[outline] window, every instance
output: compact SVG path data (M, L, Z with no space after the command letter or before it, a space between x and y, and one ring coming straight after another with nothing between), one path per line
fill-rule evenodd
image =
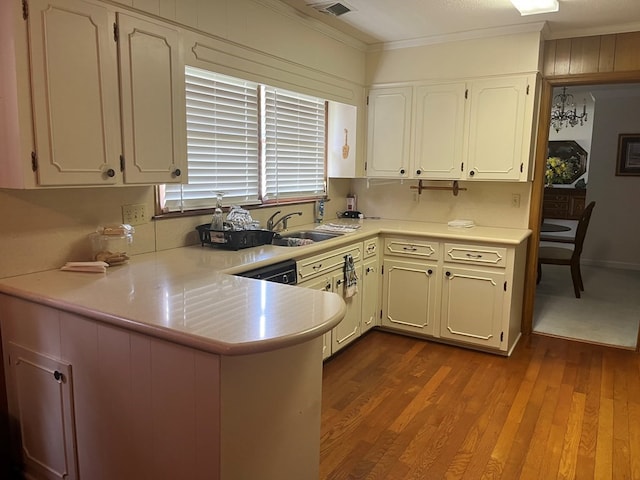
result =
M214 206L216 192L224 192L224 203L244 205L322 196L325 192L325 100L187 66L186 71L187 144L188 160L188 185L165 185L163 208L172 211Z

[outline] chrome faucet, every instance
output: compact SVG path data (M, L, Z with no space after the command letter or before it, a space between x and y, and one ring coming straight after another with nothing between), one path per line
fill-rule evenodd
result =
M296 215L301 216L302 212L301 211L289 213L284 215L276 221L274 220L277 215L281 213L281 211L276 211L267 221L267 229L275 232L275 228L282 222L282 229L285 230L287 229L287 223L289 218Z

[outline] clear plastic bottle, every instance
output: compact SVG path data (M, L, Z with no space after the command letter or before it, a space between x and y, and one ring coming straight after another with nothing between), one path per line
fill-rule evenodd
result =
M318 199L315 203L315 222L318 223L322 223L324 219L325 201L324 199Z
M211 230L223 231L224 227L224 222L222 208L222 198L224 194L221 192L216 192L216 205L213 216L211 224Z

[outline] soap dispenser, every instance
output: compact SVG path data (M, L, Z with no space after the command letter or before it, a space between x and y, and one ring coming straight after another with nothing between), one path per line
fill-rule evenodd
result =
M216 205L213 216L210 229L220 231L224 230L224 224L222 206L222 198L224 194L223 192L215 192L216 198Z

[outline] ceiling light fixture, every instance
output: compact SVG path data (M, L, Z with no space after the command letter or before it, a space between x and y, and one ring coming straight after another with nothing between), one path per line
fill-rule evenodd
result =
M554 12L558 12L559 8L558 0L511 0L511 2L520 12L521 16Z
M570 126L573 127L578 124L582 125L587 121L586 102L583 104L582 113L577 115L573 94L566 94L566 87L562 87L562 91L563 92L553 97L553 104L551 114L551 125L555 130L557 132L564 127Z

